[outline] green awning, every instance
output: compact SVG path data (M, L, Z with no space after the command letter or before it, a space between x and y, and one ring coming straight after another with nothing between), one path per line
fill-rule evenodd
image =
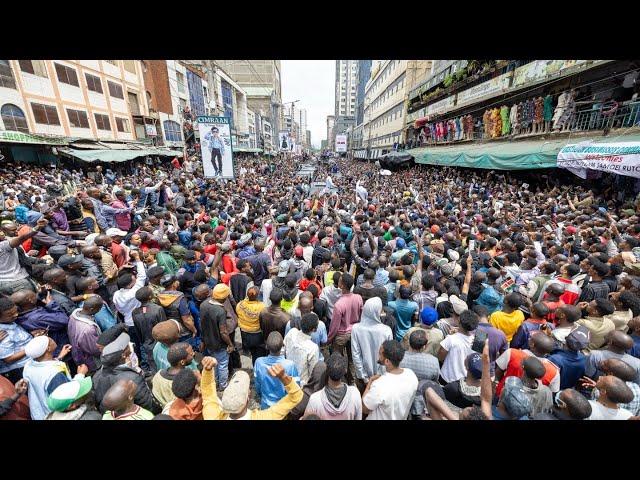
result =
M151 156L182 157L183 151L164 149L147 149L113 150L76 150L68 148L59 148L58 151L63 154L87 162L93 162L97 161L108 162L122 162L134 159L140 157Z
M422 164L505 170L518 170L552 168L556 167L558 151L567 143L567 139L552 139L554 140L518 141L508 141L479 143L471 142L460 145L441 147L425 147L407 150L409 154L413 155L416 163Z

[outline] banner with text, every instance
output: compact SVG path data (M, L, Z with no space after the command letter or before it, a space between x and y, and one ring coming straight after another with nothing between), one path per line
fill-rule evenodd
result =
M202 158L204 174L205 178L234 178L233 155L230 128L230 117L198 116L197 119L200 137Z
M588 169L614 173L633 177L640 178L640 142L595 143L591 142L568 145L561 149L557 158L557 166L571 171L582 178L586 178L586 170Z
M345 135L339 134L341 135L336 135L335 140L335 152L342 153L347 151L347 136Z

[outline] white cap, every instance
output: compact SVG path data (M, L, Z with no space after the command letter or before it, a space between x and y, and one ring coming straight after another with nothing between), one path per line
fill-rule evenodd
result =
M115 227L106 230L106 235L111 237L116 236L125 237L127 234L127 232Z
M25 347L24 350L26 355L32 359L36 359L42 356L46 351L49 345L49 337L44 335L33 338Z

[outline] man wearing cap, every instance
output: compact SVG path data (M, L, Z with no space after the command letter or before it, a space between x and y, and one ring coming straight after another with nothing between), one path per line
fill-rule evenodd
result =
M214 287L212 294L212 298L202 303L200 310L200 317L202 336L202 340L208 353L216 358L215 366L216 370L216 376L221 389L227 388L229 368L229 354L236 349L230 337L227 324L227 312L224 306L224 303L231 293L230 288L224 284L220 283Z
M425 306L421 311L419 317L419 323L415 326L411 327L406 333L402 341L403 348L408 351L410 347L409 342L410 335L415 331L423 329L427 338L427 342L424 351L434 356L437 356L440 344L444 337L443 331L434 327L438 319L438 313L433 307Z
M188 300L192 299L192 289L198 284L194 279L195 272L205 269L205 264L197 259L197 255L195 251L191 250L187 250L184 257L184 262L181 268L175 273L180 282L181 288Z
M5 295L10 295L19 290L26 289L35 290L33 283L29 278L29 274L21 264L19 259L20 255L17 249L22 243L38 234L41 229L45 227L47 223L46 219L39 219L32 231L19 236L11 236L7 235L4 239L0 241L0 294Z
M129 261L128 247L121 242L127 234L127 232L114 227L115 228L110 228L105 232L107 236L111 237L112 242L109 248L113 259L118 268L120 268Z
M203 419L208 420L283 420L296 405L302 401L303 393L301 389L291 376L287 375L282 365L276 364L268 368L269 374L275 378L279 379L285 388L286 395L271 407L263 410L254 410L248 409L250 386L250 376L245 372L240 370L235 373L229 382L229 386L225 390L221 400L217 395L215 388L215 378L214 369L217 363L216 359L211 357L205 357L202 361L203 368L201 386L203 401Z
M75 379L62 384L55 388L47 398L47 405L51 411L45 419L48 420L101 420L102 416L93 406L89 401L91 391L93 386L91 377L84 377L86 378Z
M532 406L530 398L525 391L523 383L521 379L517 377L508 377L497 405L492 406L492 412L493 420L524 420L531 414Z
M71 345L63 346L58 357L54 358L53 352L57 349L57 345L54 340L44 335L34 338L25 346L25 354L29 358L24 367L23 378L27 380L29 385L29 402L32 419L37 420L43 420L51 411L47 404L47 398L58 386L71 380L68 368L62 360L72 349ZM79 365L74 379L82 379L88 372L87 365Z
M251 243L253 243L251 233L244 233L240 238L238 242L239 249L237 250L236 255L238 259L243 259L252 256L256 254L256 250Z

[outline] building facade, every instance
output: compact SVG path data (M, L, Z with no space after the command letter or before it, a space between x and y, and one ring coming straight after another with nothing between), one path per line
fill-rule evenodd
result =
M364 120L364 108L365 88L371 74L371 70L372 60L359 60L357 63L357 79L355 112L356 120L356 125L361 125Z
M146 119L151 122L144 81L144 68L141 60L84 60L80 61L58 60L0 60L0 108L1 118L0 129L43 135L106 140L127 141L147 138L145 129L135 130L134 119Z
M335 121L335 117L334 115L330 115L326 117L326 126L327 144L328 144L330 148L332 148L333 142L333 132Z
M301 144L304 148L310 148L310 146L307 142L306 138L307 124L307 110L300 108L299 111L299 132L298 138L300 138Z
M336 118L340 116L355 116L356 108L356 97L358 61L354 60L336 60L335 95L335 109L334 114Z

